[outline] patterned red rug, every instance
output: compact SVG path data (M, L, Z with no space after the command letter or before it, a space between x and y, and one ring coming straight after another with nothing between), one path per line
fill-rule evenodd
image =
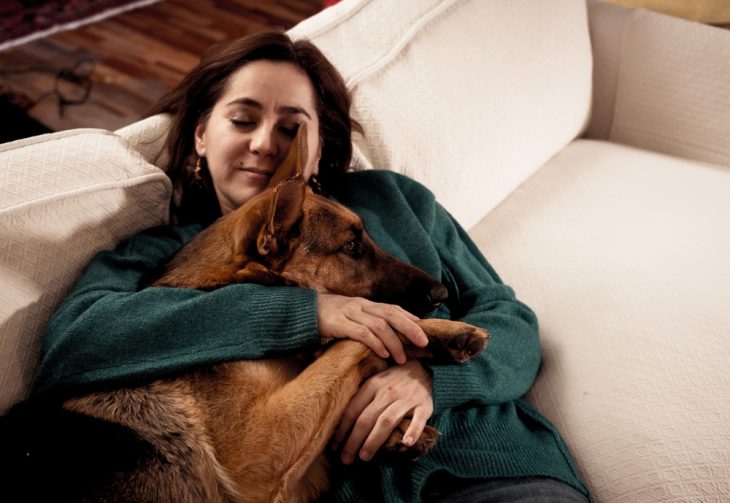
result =
M22 44L34 39L43 37L59 31L71 29L100 20L125 11L154 3L160 0L0 0L0 50Z

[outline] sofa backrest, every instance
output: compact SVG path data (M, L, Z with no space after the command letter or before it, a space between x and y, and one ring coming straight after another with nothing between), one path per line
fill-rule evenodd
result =
M32 379L42 335L48 318L94 254L102 249L112 248L119 241L145 228L164 223L167 218L171 189L167 176L149 163L119 137L103 130L78 129L26 139L0 145L0 415L26 396Z
M345 0L289 30L293 38L307 38L317 45L342 73L353 94L353 115L365 127L365 139L356 143L372 166L401 172L427 185L439 200L467 228L471 227L556 153L581 133L589 117L591 93L591 54L585 0L420 0L416 2L394 2L390 0Z

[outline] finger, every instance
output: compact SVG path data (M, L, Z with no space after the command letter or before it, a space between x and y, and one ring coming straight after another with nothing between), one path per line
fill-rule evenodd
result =
M368 326L350 318L345 318L342 323L341 332L344 336L362 343L370 348L379 356L383 358L387 358L391 355L382 340L372 332Z
M369 461L386 441L393 431L401 422L410 410L409 406L403 403L393 403L381 413L372 429L363 444L359 452L359 457L364 461Z
M335 450L339 447L357 419L358 419L367 406L372 402L375 394L375 388L369 384L371 380L367 380L363 385L351 399L347 407L344 412L333 436L333 449Z
M373 428L382 410L378 410L378 407L371 403L359 416L356 420L342 450L341 459L344 464L350 464L354 461L357 454Z
M406 353L403 344L397 334L386 319L376 315L371 314L366 311L361 311L350 316L350 320L356 323L359 323L365 326L378 338L393 357L396 362L401 364L406 362Z
M428 339L422 328L412 319L412 315L399 306L387 304L372 303L363 307L364 311L375 315L385 319L392 328L404 336L410 342L420 347L425 347L428 343Z
M416 407L413 412L413 417L411 418L411 422L403 437L403 444L409 447L415 444L415 443L421 436L430 415L424 407Z

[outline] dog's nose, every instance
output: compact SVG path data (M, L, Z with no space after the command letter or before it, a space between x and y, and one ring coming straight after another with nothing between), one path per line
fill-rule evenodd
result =
M428 301L431 305L434 308L438 307L448 296L448 291L446 287L442 284L438 283L431 288L428 297Z

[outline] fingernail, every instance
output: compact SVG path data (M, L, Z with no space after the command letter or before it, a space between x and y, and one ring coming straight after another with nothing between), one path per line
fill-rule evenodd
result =
M361 451L360 454L360 459L364 461L369 461L371 458L371 453L368 451Z
M381 355L382 358L386 359L390 357L390 353L387 351L383 351L383 353Z
M423 335L419 337L419 342L421 346L425 346L427 345L429 341L427 337L424 335Z
M409 447L413 445L414 441L412 436L409 435L403 438L403 443L404 445Z
M349 454L343 454L341 459L342 459L343 464L348 465L352 463L353 459L353 457Z

